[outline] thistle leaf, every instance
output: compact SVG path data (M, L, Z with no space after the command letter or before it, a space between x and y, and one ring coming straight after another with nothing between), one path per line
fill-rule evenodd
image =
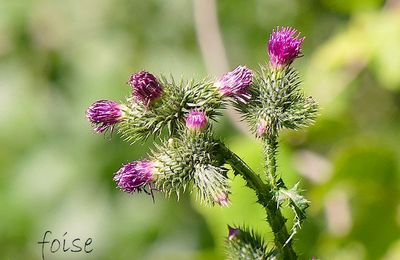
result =
M294 218L293 225L291 230L291 234L287 242L297 233L298 229L300 229L303 222L306 218L306 210L309 206L309 201L303 197L300 193L299 187L299 183L297 183L290 189L280 188L277 192L276 196L277 200L280 205L285 202L287 202L289 206L294 212Z

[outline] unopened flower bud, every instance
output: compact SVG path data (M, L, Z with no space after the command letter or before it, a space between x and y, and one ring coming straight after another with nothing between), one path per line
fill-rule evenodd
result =
M160 97L163 91L162 87L154 75L146 71L141 71L137 73L132 75L131 75L128 82L132 88L132 95L135 101L148 105L155 100Z
M110 100L99 100L94 103L87 109L86 114L87 119L94 125L94 129L97 133L101 133L105 131L109 128L120 122L123 116L123 112L120 104Z
M201 130L205 128L208 122L208 120L205 112L203 111L197 110L194 110L190 111L186 118L186 126L191 130Z
M279 68L283 67L292 63L294 59L300 57L301 53L301 45L305 37L299 38L300 33L296 30L292 28L288 27L279 28L279 27L271 33L268 44L268 50L270 58L270 63L273 68Z
M117 172L113 178L119 188L124 191L128 193L132 193L136 191L140 191L147 185L154 181L155 177L154 173L155 169L154 170L153 162L145 160L136 161L126 164Z
M252 82L253 75L252 71L244 66L238 66L236 69L223 75L215 84L218 88L221 94L225 96L231 96L243 102L247 101L250 98L250 94L248 93L248 89Z

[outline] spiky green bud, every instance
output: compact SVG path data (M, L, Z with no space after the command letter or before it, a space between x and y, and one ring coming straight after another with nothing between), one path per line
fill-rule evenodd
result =
M160 83L163 87L163 94L150 108L144 104L136 102L130 98L127 99L126 105L129 109L126 113L126 117L122 120L118 126L118 131L127 141L132 142L142 139L146 139L150 136L160 134L164 128L167 128L170 134L173 134L174 130L185 124L185 117L187 113L194 110L203 111L209 119L215 119L215 116L220 115L219 109L224 107L225 101L214 87L214 83L206 80L196 83L193 81L188 82L182 81L176 83L172 77L169 81L161 76Z
M261 73L255 75L251 91L253 98L246 104L237 104L237 108L242 114L245 119L249 121L253 131L260 137L271 136L276 136L282 128L293 129L299 129L311 125L314 121L317 115L318 107L315 101L310 97L306 97L299 87L300 81L297 71L290 67L277 71L272 69L267 66L261 66Z
M229 188L227 176L227 170L223 165L223 160L217 150L218 142L212 139L211 129L206 129L205 132L195 132L188 130L184 131L180 131L181 134L175 138L171 138L162 144L157 146L157 150L153 152L152 161L155 161L155 166L160 174L156 182L156 186L168 196L175 192L179 198L180 193L184 192L189 187L194 188L197 194L197 198L203 203L212 205L216 203L222 206L227 206L227 196L229 193Z
M229 231L228 238L226 241L227 245L227 251L228 259L233 260L267 260L278 259L275 250L268 250L266 245L263 239L253 231L246 228L236 228L228 226Z

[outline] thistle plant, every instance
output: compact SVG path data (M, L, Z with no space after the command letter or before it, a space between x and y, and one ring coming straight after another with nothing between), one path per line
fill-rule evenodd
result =
M118 188L128 193L145 192L152 195L156 192L164 193L166 197L174 196L179 199L182 193L193 192L200 203L212 206L226 207L230 205L230 181L227 174L229 165L235 175L242 176L250 189L254 190L258 198L257 202L263 206L266 212L266 218L274 234L274 241L267 243L248 226L230 227L226 243L228 259L298 259L293 246L293 239L306 217L305 211L310 203L300 194L298 184L290 188L285 185L284 181L277 172L277 159L279 135L282 129L301 129L312 124L317 114L317 104L311 97L307 97L300 88L300 80L298 72L292 65L295 59L301 56L301 45L305 39L294 29L277 27L271 34L268 43L269 62L262 64L256 72L242 65L215 80L207 79L197 82L193 80L181 80L177 81L173 78L157 77L147 71L141 71L130 76L128 82L132 89L130 97L122 104L108 100L99 100L89 107L86 113L88 120L92 123L95 132L100 133L115 129L127 141L134 144L152 137L159 140L147 157L124 165L115 174L113 178ZM263 142L265 162L264 172L256 173L240 158L227 147L222 140L215 136L212 125L228 105L233 105L248 124L256 137ZM293 210L294 219L291 227L287 227L287 220L280 210L286 206Z

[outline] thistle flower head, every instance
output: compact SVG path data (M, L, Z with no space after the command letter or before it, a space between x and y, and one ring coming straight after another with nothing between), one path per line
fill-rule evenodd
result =
M94 103L87 109L86 114L87 119L93 124L95 132L100 133L104 132L109 128L121 121L123 114L123 112L120 104L110 100L99 100Z
M238 66L236 69L223 75L215 84L218 88L221 94L225 96L231 96L243 102L244 102L250 98L250 94L248 93L248 89L252 82L253 74L251 70L244 66Z
M208 120L205 112L200 110L191 110L188 114L186 118L186 126L191 130L200 130L204 129L207 124Z
M270 59L270 63L272 67L277 68L283 67L292 63L294 59L300 57L301 53L301 45L305 37L299 38L300 34L297 30L289 27L285 27L281 28L277 27L277 29L272 32L270 36L268 44L268 48Z
M118 171L113 178L119 188L124 191L128 193L132 193L136 191L140 191L147 185L154 181L155 177L154 176L154 167L152 161L142 160L140 161L136 161L123 165Z
M139 102L148 105L153 101L160 97L163 91L162 87L154 75L146 71L141 71L131 75L128 82L132 88L132 95L136 102Z

